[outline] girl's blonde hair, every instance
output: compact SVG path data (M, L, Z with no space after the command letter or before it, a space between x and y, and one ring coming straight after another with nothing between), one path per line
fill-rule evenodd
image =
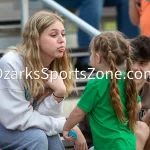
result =
M95 52L99 52L106 63L109 64L110 68L110 69L113 73L113 78L111 79L110 88L111 86L110 91L111 101L113 105L115 111L118 118L121 122L125 122L126 121L123 110L122 105L120 98L120 94L119 89L117 85L117 80L115 76L115 72L117 71L117 66L122 65L125 61L126 59L126 72L128 72L132 70L132 64L129 53L131 48L129 42L125 39L124 38L120 32L115 31L111 31L109 32L105 32L95 37L92 41L90 45L90 46ZM134 132L135 125L136 121L137 111L137 102L138 104L137 98L137 94L135 81L130 79L127 76L126 81L126 87L127 101L126 105L129 122L129 128ZM131 79L134 76L132 71L130 74Z
M39 70L39 76L41 77L45 77L43 72L42 74L42 69L44 68L41 60L40 51L39 40L40 36L45 29L57 21L59 21L63 24L65 23L64 22L62 18L57 14L45 11L41 11L36 13L32 16L30 18L26 24L23 33L23 43L17 46L16 49L21 55L23 58L24 67L28 67L28 72L32 71L31 76L34 78L35 76L34 72ZM63 56L64 57L55 59L50 65L50 70L54 70L58 72L58 75L62 70L66 72L67 76L67 78L63 80L66 87L66 95L68 95L72 90L74 83L73 75L72 73L72 77L68 77L69 73L72 69L69 53L66 49ZM24 72L23 77L23 79L30 93L33 98L37 98L44 93L45 89L45 84L46 80L41 79L43 78L36 79L29 79L31 78L26 79L25 74ZM64 79L65 76L65 73L61 75Z

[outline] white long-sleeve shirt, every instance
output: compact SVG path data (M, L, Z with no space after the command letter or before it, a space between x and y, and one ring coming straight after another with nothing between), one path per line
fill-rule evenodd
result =
M37 110L33 110L33 108L30 104L30 99L27 99L28 94L26 91L26 87L22 79L21 73L24 69L22 58L17 52L11 51L4 55L0 60L0 124L2 124L5 128L14 130L16 129L21 130L25 130L30 127L37 127L45 131L45 132L48 136L55 135L62 132L64 124L66 120L65 117L61 117L61 115L63 107L63 102L59 103L57 103L53 97L53 95L48 96L44 100L39 106Z

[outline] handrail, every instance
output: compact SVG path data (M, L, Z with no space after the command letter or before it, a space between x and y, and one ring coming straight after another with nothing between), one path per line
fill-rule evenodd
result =
M21 28L23 32L23 29L29 17L29 0L21 0L21 19L22 17L21 22L22 26L21 24L22 27Z
M90 25L75 15L63 7L59 4L52 0L42 0L44 3L48 5L48 7L49 7L56 10L65 17L69 20L74 23L80 28L87 33L92 37L97 35L101 33L101 32Z
M53 9L54 9L65 17L72 22L76 24L79 28L87 33L92 37L97 35L101 33L101 32L90 25L83 20L66 9L59 4L52 0L42 0L46 5L47 3L47 6ZM22 10L21 8L22 14L21 12L22 16L22 31L29 17L29 0L21 0L21 4Z

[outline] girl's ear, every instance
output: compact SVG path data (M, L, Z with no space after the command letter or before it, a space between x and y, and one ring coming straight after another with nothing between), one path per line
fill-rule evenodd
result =
M126 59L123 64L124 65L121 65L119 69L122 71L125 71L126 69Z
M96 53L96 61L99 65L101 63L102 59L101 55L98 53Z

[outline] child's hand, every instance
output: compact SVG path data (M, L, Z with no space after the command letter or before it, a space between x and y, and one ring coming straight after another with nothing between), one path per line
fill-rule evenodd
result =
M59 76L57 72L48 71L49 76L50 75L48 80L46 84L48 86L54 91L54 95L56 95L56 99L58 97L60 97L60 98L65 96L66 92L66 87L64 83L62 78Z
M75 140L72 136L68 136L69 132L70 131L63 131L63 135L64 139L68 141L69 142L74 142Z

